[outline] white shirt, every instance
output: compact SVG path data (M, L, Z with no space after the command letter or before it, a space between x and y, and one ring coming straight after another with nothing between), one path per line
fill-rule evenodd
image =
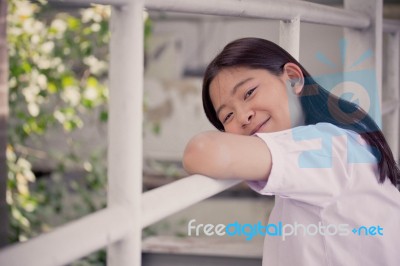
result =
M266 142L272 155L272 169L267 182L248 182L251 188L263 195L275 195L275 205L269 217L269 224L291 224L293 230L295 223L298 223L297 234L284 237L266 235L264 245L263 266L295 265L362 266L396 266L400 265L400 193L388 179L382 184L377 183L379 174L375 158L365 141L355 132L345 130L328 123L320 123L316 125L304 126L274 133L261 133L255 134ZM329 226L329 230L323 234L315 231L318 226ZM310 236L304 233L304 228L309 230ZM287 233L292 228L287 227ZM360 230L353 233L353 229Z

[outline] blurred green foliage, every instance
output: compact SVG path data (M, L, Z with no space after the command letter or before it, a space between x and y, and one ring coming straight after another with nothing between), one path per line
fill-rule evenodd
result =
M72 150L61 158L54 158L48 151L37 151L29 147L29 140L39 138L53 128L62 128L66 135L85 126L82 117L96 109L99 123L107 123L108 115L107 105L108 93L106 85L108 66L108 45L110 38L109 25L110 7L95 5L69 13L53 11L45 1L9 0L8 22L7 34L9 50L9 95L10 121L8 132L7 163L8 167L7 200L10 210L11 227L10 238L12 242L24 241L63 223L104 207L106 203L106 172L105 151L94 151L90 158L84 160ZM37 178L32 168L32 163L38 158L56 160L57 165L46 178ZM85 173L83 180L66 180L66 164L82 169ZM75 265L102 264L106 259L103 251L75 263ZM145 41L152 30L150 20L146 18L145 29Z

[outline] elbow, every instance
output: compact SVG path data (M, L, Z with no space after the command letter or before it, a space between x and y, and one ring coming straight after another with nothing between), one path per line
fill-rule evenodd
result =
M182 161L183 167L188 174L201 174L201 159L204 153L204 151L206 144L204 139L205 138L200 135L196 135L198 136L193 137L188 143L185 148Z
M182 163L185 170L188 174L199 174L208 176L216 178L221 178L221 172L226 168L222 162L223 157L221 154L221 145L217 137L222 133L208 132L204 132L192 138L188 143L184 151Z
M194 159L195 151L196 147L194 147L194 144L190 143L193 141L190 141L186 146L184 151L183 156L182 162L184 170L189 174L194 174L193 169L194 161L196 160Z

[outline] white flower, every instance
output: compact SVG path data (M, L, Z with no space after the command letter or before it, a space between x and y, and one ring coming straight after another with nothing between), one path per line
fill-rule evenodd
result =
M54 46L54 42L50 41L46 42L42 44L40 49L41 49L42 52L47 54L53 51L55 44Z
M97 88L91 87L89 87L85 89L84 94L84 98L89 99L87 100L92 100L92 101L96 99L98 97L98 93L96 89Z
M36 34L32 36L31 39L31 43L35 45L37 45L40 41L40 36L37 34Z
M34 22L31 26L34 32L39 33L41 33L45 30L46 26L40 21L34 20Z
M67 28L67 25L65 21L60 19L54 19L56 20L52 21L51 26L53 28L57 31L57 33L61 34L64 33Z
M60 73L64 72L66 68L65 67L64 65L60 64L59 66L58 64L57 71Z
M13 200L11 191L9 190L7 190L6 193L6 202L10 205L14 204L13 203Z
M92 164L90 162L86 161L85 161L83 165L85 170L88 172L91 172L93 169Z
M11 36L20 36L24 32L22 28L18 27L11 27L11 26L6 30L8 31L7 34L9 34Z
M82 21L84 23L85 23L89 22L92 16L93 16L94 10L91 8L86 8L88 9L84 9L81 11Z
M38 105L36 103L33 102L29 103L28 104L27 109L28 107L28 112L29 112L31 116L36 117L38 116L40 110Z
M93 23L91 26L92 31L95 32L99 32L101 28L99 23Z
M32 16L35 10L35 6L31 3L28 1L19 1L17 5L15 6L17 7L15 12L18 17L28 17Z
M53 115L54 115L55 119L61 123L61 124L64 123L64 122L66 119L65 115L61 112L58 110L56 110Z
M17 81L16 77L12 76L11 78L10 76L9 83L9 87L12 88L16 87L17 83Z
M40 91L40 89L37 85L33 84L27 87L23 88L22 93L24 95L26 102L31 103L35 102L37 96Z
M41 74L39 74L36 80L38 85L41 87L39 88L46 89L47 87L47 77L45 75Z
M37 66L41 69L49 69L51 65L51 61L48 59L40 59L39 61L38 59Z
M37 21L32 18L28 18L24 20L22 26L24 32L31 35L38 34L39 34L43 31L45 27L43 23L39 21Z
M83 62L87 65L89 66L91 73L96 74L94 75L99 75L106 71L108 66L106 62L98 60L97 58L92 55L83 59Z
M51 59L51 68L53 69L57 69L57 72L59 67L62 63L62 62L61 58L57 57L55 57Z
M65 88L61 95L62 99L65 101L70 103L71 105L76 106L79 104L81 96L79 92L77 87L73 86L69 86Z

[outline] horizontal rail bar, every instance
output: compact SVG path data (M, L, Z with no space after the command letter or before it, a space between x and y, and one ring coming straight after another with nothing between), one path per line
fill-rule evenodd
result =
M77 5L79 6L84 5L99 4L104 5L121 6L135 0L48 0L49 2L58 3L65 5L69 5L73 6Z
M15 244L0 250L0 259L1 265L14 266L26 265L35 266L45 266L64 265L74 261L121 239L132 229L128 209L121 207L114 207L104 209L67 224L58 228L51 232L43 234L26 242ZM240 180L216 180L200 175L193 175L150 191L143 193L142 206L143 215L142 220L142 228L150 225L172 214L210 197L231 187L243 181Z
M395 32L400 32L400 20L394 20L384 19L383 22L383 31L388 33Z
M205 176L199 175L193 175L144 193L142 199L142 228L146 227L170 215L223 191L243 181L241 180L215 180Z
M400 107L399 104L400 103L399 100L389 100L382 103L382 115L384 115L388 114L397 109Z
M204 0L198 1L176 0L145 0L145 7L150 10L159 10L213 15L232 16L258 18L284 20L291 20L298 16L302 22L306 22L347 27L358 28L363 29L369 27L371 22L368 16L356 12L314 3L302 1L273 1L269 0L259 1L249 0L245 1L237 0Z
M368 16L356 12L314 3L302 1L274 1L270 0L260 1L249 0L245 1L239 0L204 0L198 1L176 0L145 0L145 7L150 10L157 10L201 14L242 17L271 19L284 20L291 20L298 16L302 22L306 22L363 29L369 27L371 22ZM133 0L49 0L55 2L66 4L102 4L118 6L126 4Z
M28 241L7 247L0 251L0 265L15 266L27 265L31 266L64 265L74 261L123 238L129 232L132 223L129 220L128 210L121 207L115 207L113 208L107 208L86 216L78 220L69 223L51 232L43 234Z

